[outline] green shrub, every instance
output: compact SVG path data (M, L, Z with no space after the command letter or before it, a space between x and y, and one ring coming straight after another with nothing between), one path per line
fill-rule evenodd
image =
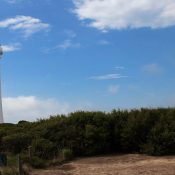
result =
M46 166L46 162L43 160L35 156L36 157L32 157L30 161L29 159L29 164L34 168L41 169L39 168L44 168Z

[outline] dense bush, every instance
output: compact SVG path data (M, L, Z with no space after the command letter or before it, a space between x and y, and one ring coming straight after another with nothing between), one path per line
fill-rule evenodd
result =
M38 139L34 139L32 142L31 146L33 154L38 157L42 159L48 159L54 157L55 154L54 154L56 150L56 147L54 143L46 139L42 138L36 138Z
M83 111L72 113L67 116L61 115L49 117L51 119L45 119L34 122L21 121L17 125L11 124L6 124L0 125L0 152L12 152L16 154L20 152L28 152L28 147L32 145L31 151L31 155L35 157L37 164L42 164L42 159L51 159L56 158L59 153L66 148L71 151L71 154L75 156L82 156L113 153L121 152L125 153L145 153L153 155L175 155L175 108L159 109L144 109L127 111L115 110L109 113L99 112L83 112ZM69 155L69 152L65 153Z

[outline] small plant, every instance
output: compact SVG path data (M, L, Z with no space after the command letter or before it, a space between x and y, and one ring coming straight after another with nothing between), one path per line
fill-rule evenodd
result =
M71 149L69 149L65 148L61 150L60 155L63 160L71 160L73 157L73 153Z
M2 175L18 175L19 174L17 169L13 167L4 167L2 171Z

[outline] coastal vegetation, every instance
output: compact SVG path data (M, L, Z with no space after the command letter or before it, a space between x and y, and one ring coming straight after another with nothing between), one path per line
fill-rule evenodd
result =
M4 124L0 125L0 152L15 156L20 154L23 162L35 168L42 168L50 164L60 163L72 159L73 157L92 156L97 155L127 153L135 153L159 156L166 155L175 155L175 108L160 108L156 109L113 110L112 112L90 112L80 111L64 115L51 116L47 119L40 119L34 122L20 121L16 124Z

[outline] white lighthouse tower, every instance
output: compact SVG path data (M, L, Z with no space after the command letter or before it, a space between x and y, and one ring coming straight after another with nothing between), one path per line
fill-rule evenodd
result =
M1 89L1 76L0 78L0 124L2 124L4 122L3 117L2 103ZM3 50L0 44L0 61L1 61L3 53Z

